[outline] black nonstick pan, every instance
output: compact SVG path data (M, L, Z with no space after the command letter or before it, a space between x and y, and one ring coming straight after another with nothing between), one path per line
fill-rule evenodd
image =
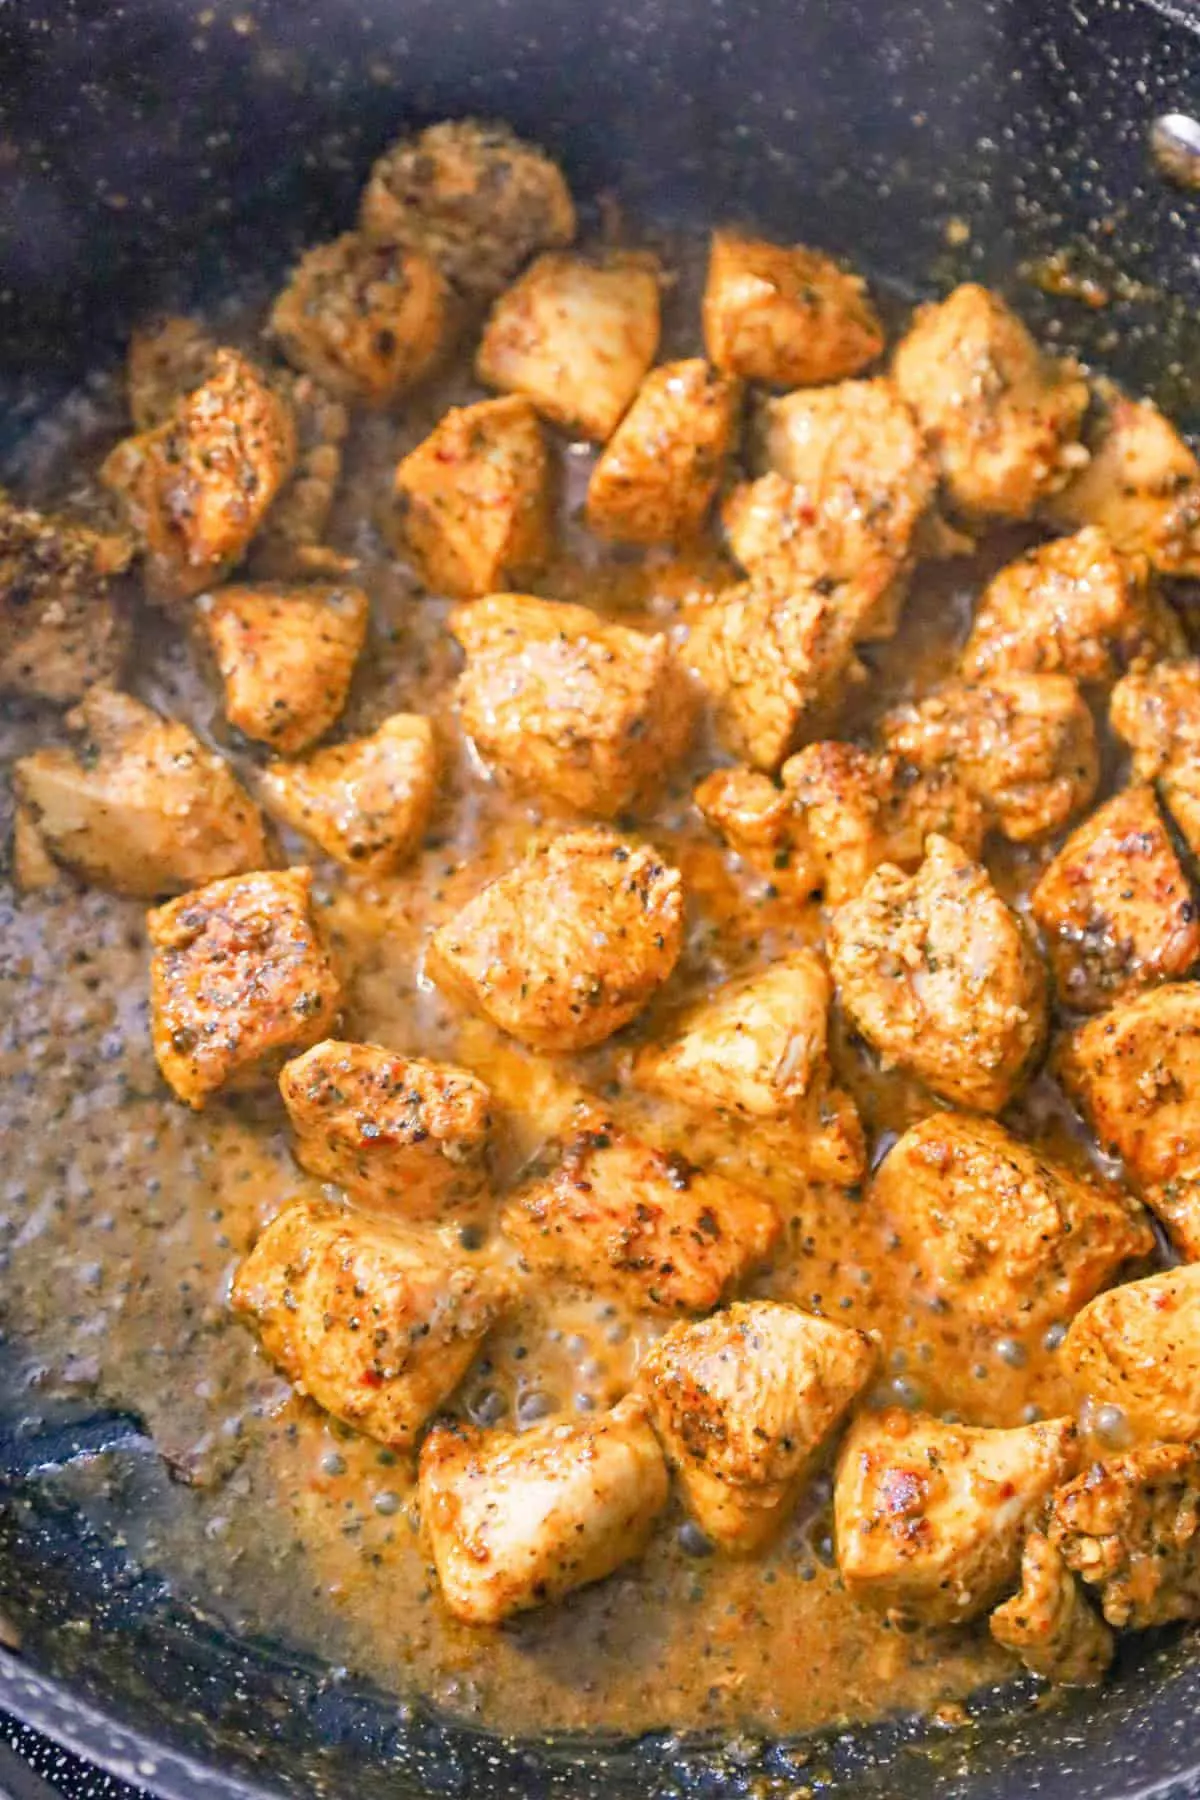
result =
M186 303L243 274L282 270L297 243L341 228L369 162L403 127L461 113L501 117L560 157L578 194L616 194L633 217L669 227L743 218L780 237L814 240L917 295L969 276L1006 286L1041 333L1164 403L1188 430L1200 427L1200 196L1187 185L1200 147L1200 9L1096 0L326 0L25 0L0 12L0 474L18 467L22 440L43 409L107 353L117 357L130 320L158 302ZM9 1391L0 1406L0 1638L0 1706L126 1779L180 1800L269 1795L530 1797L879 1795L891 1800L1132 1800L1133 1795L1200 1796L1200 1643L1176 1636L1136 1641L1112 1685L1098 1696L1035 1706L1030 1688L981 1696L955 1731L905 1720L798 1747L755 1741L513 1742L456 1727L271 1643L240 1641L86 1523L45 1472L103 1450L122 1473L118 1502L134 1507L155 1451L135 1417L44 1412L28 1392Z

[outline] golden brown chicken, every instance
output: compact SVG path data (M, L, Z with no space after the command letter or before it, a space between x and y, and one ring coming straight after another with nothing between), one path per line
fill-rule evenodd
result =
M16 506L0 490L0 694L20 694L61 704L77 701L90 685L115 680L125 663L130 641L129 625L113 583L128 568L135 547L125 536L101 533L56 516Z
M1061 1357L1080 1399L1118 1409L1128 1429L1142 1437L1184 1441L1200 1439L1200 1264L1189 1264L1123 1284L1097 1296L1071 1321Z
M704 336L709 357L718 368L743 378L782 387L795 387L835 381L858 372L880 354L885 338L862 278L843 271L831 258L801 245L784 246L724 229L713 234L702 312Z
M300 761L274 761L260 775L261 792L269 810L315 843L344 868L371 878L390 875L419 848L433 804L437 781L438 750L431 721L419 714L395 714L384 720L373 734L322 749Z
M1113 691L1109 718L1115 732L1132 750L1133 773L1141 780L1155 781L1162 800L1194 857L1200 856L1200 658L1161 663L1149 671L1126 676Z
M719 484L736 432L741 397L739 383L714 371L702 358L665 364L648 373L629 409L594 466L587 490L585 514L588 527L600 537L632 543L684 543L701 529Z
M1097 1592L1105 1619L1116 1629L1142 1629L1200 1616L1200 1448L1194 1444L1154 1444L1094 1463L1055 1495L1049 1537L1066 1564Z
M1134 401L1106 382L1097 384L1102 405L1102 420L1088 463L1069 485L1053 497L1049 512L1055 522L1068 528L1089 525L1100 526L1120 551L1146 556L1157 571L1170 576L1200 576L1200 463L1169 421L1150 400Z
M1112 1632L1087 1602L1078 1581L1043 1531L1030 1532L1022 1552L1020 1590L992 1613L989 1625L994 1640L1015 1654L1030 1671L1061 1687L1089 1687L1101 1683L1116 1651Z
M224 686L224 705L227 721L245 735L283 754L296 754L313 744L331 728L344 708L354 670L366 638L370 603L362 590L353 586L259 584L227 587L201 597L197 609L198 624L206 638Z

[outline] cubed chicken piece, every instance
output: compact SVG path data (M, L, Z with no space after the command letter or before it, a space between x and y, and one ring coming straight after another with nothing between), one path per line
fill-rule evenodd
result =
M871 1185L870 1201L898 1237L897 1253L916 1270L922 1287L964 1321L1000 1335L1039 1333L1071 1316L1117 1274L1125 1262L1152 1253L1156 1241L1145 1213L1111 1185L1077 1173L1019 1141L991 1119L944 1112L931 1115L904 1133L885 1157Z
M151 946L151 1026L155 1054L164 1078L180 1098L198 1110L218 1091L268 1084L283 1062L328 1035L338 1022L342 993L312 913L310 870L295 868L277 872L261 872L219 880L148 913L147 925Z
M476 374L483 383L500 391L525 395L545 418L572 434L603 443L613 434L651 367L658 348L660 323L658 267L651 259L635 255L614 255L601 262L565 253L541 256L493 306L476 358Z
M500 1223L530 1269L571 1280L588 1289L618 1295L633 1305L667 1313L700 1313L712 1310L746 1274L766 1259L780 1236L781 1220L772 1201L715 1173L700 1170L678 1154L662 1152L620 1130L601 1113L593 1113L562 1146L560 1158L545 1176L535 1176L508 1201Z
M262 772L260 780L264 801L270 811L311 840L344 868L372 878L390 875L419 848L433 804L437 778L437 749L432 723L422 715L398 714L387 717L372 735L328 747L301 761L276 761Z
M396 1054L378 1045L325 1040L285 1065L278 1084L295 1134L294 1151L301 1166L320 1179L335 1183L364 1205L416 1220L437 1219L479 1199L491 1119L489 1088L464 1069Z
M575 1052L598 1044L632 1020L669 976L682 949L684 913L681 877L648 846L632 846L602 831L578 831L538 846L523 864L490 883L432 938L426 956L426 973L438 986L532 1049Z
M1050 1531L1051 1541L1069 1567L1097 1592L1105 1619L1116 1629L1143 1629L1200 1616L1200 1446L1159 1443L1094 1463L1055 1495Z
M273 305L267 329L292 365L316 378L330 392L347 401L378 407L388 405L426 375L437 358L446 335L448 295L441 273L424 254L350 232L307 251Z
M1116 1408L1129 1428L1140 1437L1183 1441L1200 1439L1200 1264L1188 1264L1121 1285L1097 1296L1070 1324L1061 1357L1081 1400Z
M53 888L60 881L62 872L52 856L31 813L18 803L14 808L11 847L11 876L14 887L19 894L28 894Z
M820 893L834 907L860 893L870 875L885 861L915 871L923 858L926 838L932 833L950 838L971 856L979 856L988 823L983 805L946 764L923 772L893 756L865 751L834 739L810 745L783 764L778 787L764 774L742 768L717 770L698 785L694 800L706 819L749 864L768 878L778 891L804 898Z
M753 1553L785 1526L805 1481L827 1442L875 1372L879 1352L866 1334L772 1301L738 1302L705 1320L677 1324L653 1345L638 1374L655 1430L680 1483L688 1509L707 1536L726 1551Z
M1064 675L1000 674L987 683L948 682L921 700L899 706L883 718L880 730L889 748L924 772L947 764L983 802L996 828L1014 842L1030 842L1055 833L1090 802L1099 780L1099 757L1093 717L1076 683Z
M929 1625L962 1624L989 1610L1018 1582L1023 1541L1055 1488L1068 1479L1077 1463L1076 1430L1068 1419L1056 1419L1008 1430L972 1428L895 1408L860 1415L852 1426L839 1459L834 1500L837 1563L844 1585L852 1596Z
M1111 726L1133 751L1133 771L1139 779L1156 781L1161 797L1194 857L1200 857L1200 658L1162 663L1149 671L1126 676L1113 691L1110 712Z
M1031 909L1045 943L1061 1000L1072 1009L1097 1012L1137 990L1186 975L1200 956L1200 912L1149 783L1122 790L1079 825L1040 878L1031 896Z
M829 924L828 951L841 1003L854 1026L886 1062L915 1074L941 1097L982 1112L1001 1112L1028 1075L1042 1047L1047 1024L1046 973L1017 915L1000 899L985 869L946 839L930 837L925 860L913 877L890 864L880 866L859 896L835 910Z
M473 299L487 299L498 293L534 253L570 244L577 225L571 196L559 168L539 148L520 139L504 124L466 119L442 122L395 143L376 161L362 197L359 226L370 237L422 253L434 263L456 290Z
M1184 654L1187 640L1177 616L1152 585L1145 557L1119 553L1101 530L1089 528L1038 547L1000 571L985 590L960 662L962 674L975 681L1010 672L1061 673L1086 684L1110 686L1130 669L1148 666L1165 656Z
M200 322L187 316L169 315L153 319L134 331L130 343L127 366L127 381L130 412L136 433L149 432L171 419L180 400L214 376L219 343Z
M204 748L184 725L165 719L129 695L94 686L66 722L83 739L77 751L54 746L17 760L13 769L13 788L54 858L90 884L146 898L181 893L209 881L266 867L270 861L261 815L221 756Z
M1076 364L1044 356L1023 323L999 296L976 284L963 284L943 302L922 307L895 352L892 375L903 398L914 411L938 463L944 487L953 506L968 518L1026 518L1088 460L1078 438L1089 401L1089 390Z
M715 1107L743 1120L788 1122L794 1126L809 1174L815 1179L853 1185L862 1177L866 1158L861 1126L853 1099L835 1083L829 1059L828 1017L833 987L823 961L807 948L782 959L746 979L729 983L685 1014L667 1039L648 1046L638 1055L634 1070L640 1085L707 1114Z
M813 585L823 595L837 591L841 612L850 611L851 641L883 640L895 634L907 586L909 563L891 547L901 535L890 530L885 515L862 510L871 503L848 482L830 481L818 495L771 472L734 488L723 505L722 518L730 551L756 584L788 593Z
M500 594L460 607L451 615L450 627L468 657L456 694L463 724L483 758L516 789L554 798L587 813L608 819L651 802L690 740L696 713L695 691L664 635L643 633L602 619L586 607L514 594Z
M447 1609L468 1626L494 1626L516 1613L559 1600L573 1589L600 1580L643 1551L670 1492L666 1465L640 1399L631 1395L608 1412L586 1420L547 1422L523 1433L483 1431L457 1423L438 1424L423 1444L418 1472L421 1516Z
M160 426L119 443L102 466L101 479L122 501L130 526L144 547L147 589L152 599L167 602L188 598L221 579L241 559L292 472L296 455L296 426L291 407L255 366L234 350L217 351L212 376L178 402L171 417Z
M224 704L227 721L246 736L285 754L297 754L325 735L344 709L354 668L366 638L369 604L364 591L351 586L317 585L291 588L278 584L228 586L200 599L197 616L224 684Z
M702 358L666 364L651 371L593 469L586 497L586 519L590 529L602 537L631 543L684 542L700 531L720 482L736 430L740 404L740 384L712 370Z
M536 570L546 561L551 545L550 462L535 408L521 396L510 396L448 411L430 435L401 461L396 471L390 529L400 551L412 559L425 585L432 591L466 600L503 589L513 577Z
M116 678L129 650L130 628L113 590L114 579L128 569L134 546L124 536L100 533L58 517L15 506L0 492L0 694L20 694L61 704L77 701L89 686Z
M1021 1561L1021 1586L1018 1592L994 1611L988 1624L994 1640L1017 1656L1028 1670L1061 1687L1088 1687L1101 1683L1116 1652L1112 1632L1090 1607L1078 1582L1044 1532L1032 1531L1026 1540Z
M1200 983L1168 984L1122 1002L1082 1026L1060 1046L1056 1064L1060 1079L1093 1128L1103 1151L1122 1158L1135 1186L1162 1221L1185 1261L1200 1261Z
M331 1415L398 1451L410 1452L424 1423L450 1397L471 1364L486 1333L510 1300L509 1283L489 1267L453 1257L436 1238L327 1204L298 1199L274 1217L236 1273L231 1296L233 1308L253 1323L267 1354L300 1390Z
M884 332L861 277L845 271L830 257L801 245L784 246L724 229L713 233L702 311L704 338L710 360L720 369L743 378L784 388L831 383L856 373L881 354Z
M1158 572L1171 576L1200 577L1200 463L1176 430L1152 402L1131 400L1107 383L1100 385L1105 413L1088 465L1054 499L1049 512L1056 523L1069 528L1090 524L1101 527L1121 552L1145 555Z

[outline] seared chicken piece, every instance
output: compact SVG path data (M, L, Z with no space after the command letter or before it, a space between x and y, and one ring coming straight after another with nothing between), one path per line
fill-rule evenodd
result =
M1041 1332L1072 1315L1115 1276L1126 1261L1151 1254L1156 1240L1144 1213L1112 1186L1076 1173L1017 1140L992 1119L942 1112L929 1116L903 1134L886 1156L873 1180L869 1201L892 1226L899 1256L916 1269L921 1285L961 1319L1000 1334Z
M948 765L922 773L892 755L867 752L835 740L810 745L782 765L779 787L761 773L744 768L716 770L699 784L693 798L707 821L741 857L770 880L777 890L804 898L823 892L827 904L836 906L859 893L874 870L885 860L911 871L921 864L926 837L932 832L949 838L977 858L987 829L983 805L959 780Z
M521 1434L479 1430L460 1424L436 1425L421 1450L419 1481L421 1515L448 1610L467 1625L495 1626L512 1614L558 1600L573 1589L599 1580L643 1551L670 1491L664 1460L639 1399L630 1396L611 1411L586 1420L545 1423Z
M1200 1438L1200 1263L1163 1271L1098 1295L1070 1324L1061 1358L1081 1399L1118 1408L1130 1428L1141 1437L1186 1441Z
M548 1051L579 1051L601 1042L635 1017L670 974L682 949L684 908L680 876L649 847L629 845L603 831L578 831L537 847L524 863L488 885L431 938L426 957L426 973L437 985L531 1048Z
M1098 1011L1142 988L1186 975L1200 957L1200 915L1150 785L1143 784L1122 790L1079 825L1040 878L1031 896L1031 910L1046 944L1061 1000L1075 1010Z
M1109 717L1114 730L1132 749L1134 774L1140 779L1156 781L1162 799L1194 857L1200 857L1200 659L1161 663L1149 672L1128 675L1114 688Z
M351 232L307 250L274 304L267 329L292 364L344 400L378 407L388 405L427 374L443 345L447 323L447 290L439 270L425 255Z
M1093 718L1075 682L1064 675L1003 674L986 683L948 682L921 700L899 706L883 718L880 729L889 748L925 772L948 764L984 803L997 828L1013 842L1030 842L1058 831L1092 799L1099 777L1099 760Z
M18 803L14 808L10 866L13 885L18 893L27 894L55 887L61 878L62 871L51 855L30 812Z
M635 1305L666 1313L701 1313L715 1308L741 1278L768 1256L780 1235L781 1221L772 1201L714 1173L700 1170L678 1155L662 1152L621 1131L598 1112L562 1146L561 1157L547 1175L534 1177L509 1200L502 1216L502 1230L518 1246L526 1265L542 1273L561 1276L591 1290L616 1293Z
M954 507L968 518L1026 518L1088 460L1078 436L1089 401L1088 387L1076 365L1044 356L1022 322L999 296L973 283L958 286L944 302L920 308L894 355L893 377L902 397L914 411L937 460L945 489Z
M831 258L801 245L783 246L728 230L714 232L702 311L705 344L711 361L719 368L740 377L786 388L831 382L856 373L879 355L885 339L862 278L843 271Z
M245 356L223 348L216 353L211 377L178 401L168 421L118 444L101 467L101 478L122 502L130 525L144 547L147 589L152 599L169 602L193 596L219 580L240 560L292 472L296 455L296 424L290 406Z
M396 1054L378 1045L325 1040L285 1065L278 1083L295 1135L294 1153L301 1166L320 1179L335 1183L362 1204L415 1220L436 1219L479 1197L485 1151L491 1124L489 1089L464 1069Z
M1186 653L1186 638L1177 616L1153 587L1145 557L1118 552L1103 531L1089 527L1072 536L1042 544L999 572L985 590L959 665L965 677L978 681L1009 672L1064 674L1086 684L1110 686L1128 670L1148 666L1163 657Z
M1200 463L1175 429L1151 401L1133 401L1105 382L1100 389L1107 411L1089 463L1053 501L1050 512L1056 523L1068 527L1093 524L1102 528L1121 552L1146 555L1157 571L1170 576L1200 576Z
M773 1302L736 1303L706 1320L676 1324L653 1345L638 1374L656 1432L681 1485L688 1509L708 1537L728 1552L753 1552L783 1528L819 1453L874 1373L879 1353L866 1334Z
M1122 1002L1082 1026L1059 1048L1058 1073L1067 1090L1095 1130L1102 1151L1123 1158L1128 1173L1146 1201L1164 1223L1179 1253L1186 1261L1200 1261L1200 983L1169 984Z
M224 684L224 706L228 722L246 736L269 745L276 752L295 755L329 731L344 708L356 661L365 641L370 605L363 590L349 586L286 587L280 583L225 587L200 599L196 613Z
M450 617L450 627L468 657L456 694L463 724L483 758L517 789L560 800L582 811L608 819L651 801L691 736L696 711L695 694L665 635L644 633L605 621L586 607L513 594L500 594L460 607Z
M887 1062L911 1071L942 1097L982 1112L1000 1112L1013 1096L1042 1048L1047 1019L1045 970L1016 915L1000 899L986 871L946 839L930 837L924 862L913 877L886 863L875 872L859 898L846 902L831 915L827 950L841 1001L854 1026Z
M1116 1629L1142 1629L1200 1616L1200 1445L1155 1444L1092 1464L1054 1497L1050 1537L1068 1567L1096 1590L1106 1621Z
M219 343L202 324L188 316L168 315L153 319L134 331L130 342L127 364L127 386L130 412L136 433L146 433L170 420L180 400L214 376Z
M1031 1671L1058 1686L1087 1687L1101 1683L1116 1651L1112 1633L1087 1602L1078 1581L1044 1533L1035 1530L1028 1535L1021 1558L1021 1590L994 1611L988 1624L993 1638L1016 1656Z
M423 1424L451 1395L469 1367L487 1331L509 1301L509 1284L488 1267L454 1259L436 1238L326 1204L297 1199L276 1216L237 1271L231 1294L232 1307L254 1324L266 1352L300 1391L335 1417L400 1452L412 1451Z
M602 443L612 435L653 363L659 340L659 271L652 259L635 255L613 255L600 262L575 255L549 254L541 256L493 306L476 358L476 375L486 386L526 396L546 419L573 434Z
M343 448L349 429L349 412L344 404L330 395L309 375L279 373L275 383L289 398L296 424L297 450L294 468L251 547L247 561L248 574L259 580L332 580L352 572L356 559L328 547L325 538L342 473Z
M18 759L13 768L13 789L52 855L87 883L146 898L182 892L212 880L266 867L270 860L260 813L222 758L204 747L183 724L165 719L132 697L108 688L94 686L66 722L83 739L77 752L55 746Z
M834 1498L837 1561L842 1580L851 1595L926 1624L962 1624L989 1610L1018 1580L1022 1547L1027 1531L1054 1490L1070 1476L1077 1462L1076 1431L1070 1420L1057 1419L1008 1430L972 1428L895 1408L879 1413L862 1413L852 1426L839 1459Z
M275 761L261 773L261 790L268 809L314 842L343 867L371 878L389 875L418 849L432 809L437 779L437 748L431 721L417 714L394 714L369 736L322 749L302 761Z
M683 542L701 529L719 484L736 430L741 399L739 383L712 370L702 358L666 364L650 372L594 467L587 490L586 521L592 531L603 537L632 543Z
M310 908L312 873L302 867L276 872L260 872L217 881L148 913L146 922L151 945L151 1027L155 1054L164 1078L180 1098L198 1111L218 1089L231 1091L270 1082L283 1061L328 1035L337 1023L343 997Z
M369 237L425 254L461 294L486 299L499 292L535 252L569 244L575 236L575 214L570 194L560 170L541 150L517 137L507 125L471 120L446 121L398 141L376 161L361 200L360 227Z
M518 395L448 410L430 435L401 461L396 470L390 526L398 548L412 559L427 589L468 600L501 590L515 576L538 569L548 556L551 542L550 465L542 429L533 405Z
M123 536L99 533L61 518L18 507L0 492L0 694L21 694L61 704L76 701L90 685L115 679L124 663L129 644L129 627L112 591L113 578L128 569L134 545Z
M706 1113L717 1107L737 1118L793 1124L804 1162L814 1179L854 1184L865 1168L865 1145L854 1100L835 1084L829 1059L828 1018L833 986L820 956L805 948L742 980L729 983L686 1013L666 1040L646 1046L635 1061L635 1077L642 1086Z

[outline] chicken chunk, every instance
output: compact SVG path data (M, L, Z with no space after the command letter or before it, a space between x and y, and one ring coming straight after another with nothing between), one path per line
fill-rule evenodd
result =
M877 870L860 895L832 913L827 947L841 1002L854 1026L888 1063L911 1071L943 1098L983 1112L998 1112L1007 1105L1041 1051L1047 1024L1045 971L1017 916L1001 900L984 869L946 839L930 837L925 860L913 877L886 863Z
M534 253L567 245L574 239L576 224L573 203L560 169L538 148L518 138L507 125L467 119L443 122L396 142L375 163L361 201L360 226L369 237L427 255L456 290L474 299L487 299L498 293Z
M513 1614L560 1599L571 1590L599 1580L642 1553L669 1494L665 1462L638 1398L629 1396L610 1411L590 1419L546 1423L519 1434L446 1423L434 1427L421 1450L419 1481L421 1515L448 1610L467 1625L494 1626Z
M653 1425L682 1487L686 1505L706 1535L726 1551L747 1553L758 1549L784 1526L817 1457L875 1371L879 1352L866 1334L773 1302L737 1303L705 1320L677 1324L653 1345L638 1375Z
M393 1053L378 1045L324 1040L285 1065L278 1084L295 1134L294 1152L301 1166L320 1179L338 1184L356 1202L415 1220L437 1219L479 1199L491 1119L491 1094L468 1070Z
M103 464L100 477L122 502L131 528L144 547L147 589L152 599L169 602L191 597L221 579L240 560L292 472L296 455L296 425L290 406L251 363L236 351L222 349L216 354L212 376L178 402L171 417L160 426L119 443Z
M250 548L246 569L255 580L333 580L351 573L356 558L331 548L325 541L343 469L343 450L349 427L349 410L308 375L280 374L275 384L285 391L295 418L297 446L294 468Z
M670 1037L641 1050L634 1068L639 1084L707 1114L715 1107L739 1119L793 1124L808 1169L814 1179L851 1185L859 1180L865 1167L865 1146L857 1110L851 1097L835 1083L829 1059L828 1016L833 987L821 958L812 950L800 950L746 979L727 984L680 1019Z
M828 740L808 746L783 764L778 787L762 773L743 768L717 770L698 785L694 800L704 816L738 854L768 878L779 891L805 898L822 892L827 904L836 906L860 893L870 875L885 861L913 872L923 859L926 837L932 833L950 838L971 856L978 857L987 828L982 804L947 764L922 772L891 755L865 752L848 743Z
M1056 1062L1060 1079L1095 1131L1103 1151L1123 1159L1129 1175L1147 1203L1162 1220L1184 1260L1200 1262L1200 983L1168 984L1120 1003L1080 1027L1060 1048Z
M966 1427L896 1408L860 1415L851 1428L839 1459L834 1499L837 1562L842 1580L851 1595L926 1624L961 1624L989 1610L1018 1581L1023 1540L1055 1488L1070 1477L1077 1460L1076 1431L1070 1420L1058 1419L1007 1430Z
M659 272L653 260L637 255L614 255L601 262L574 255L541 255L493 307L476 357L476 374L486 386L526 396L546 419L570 433L602 443L612 436L653 363L660 337Z
M984 804L995 826L1008 838L1022 844L1056 833L1093 798L1099 776L1099 757L1092 715L1076 684L1064 675L1000 674L987 683L948 682L923 699L894 708L880 723L886 746L924 772L948 764Z
M602 537L633 543L684 542L700 531L719 484L736 432L740 403L740 384L712 370L702 358L666 364L650 372L593 469L586 496L586 520L591 530Z
M1050 1538L1066 1565L1097 1591L1105 1619L1116 1629L1142 1629L1200 1616L1200 1445L1155 1444L1092 1464L1054 1497Z
M634 1305L666 1313L701 1313L715 1308L744 1275L767 1257L780 1235L781 1220L772 1201L715 1173L700 1170L678 1154L661 1152L617 1128L602 1112L593 1111L561 1147L561 1156L547 1174L534 1176L510 1198L501 1217L502 1230L517 1246L526 1265L544 1274L559 1275L594 1291L618 1294Z
M916 1270L921 1286L959 1318L1000 1335L1040 1333L1072 1315L1106 1285L1129 1259L1150 1255L1156 1242L1145 1214L1111 1185L1075 1172L1016 1139L992 1119L942 1112L925 1118L902 1135L881 1163L870 1190L870 1203L892 1227L899 1255Z
M341 988L311 911L311 871L297 867L279 872L261 872L219 880L150 912L146 920L151 947L151 1028L155 1054L164 1077L179 1097L198 1111L218 1090L235 1090L269 1083L283 1062L331 1033L341 1012Z
M801 245L783 246L728 230L713 233L702 311L704 338L710 360L720 369L743 378L786 388L833 382L856 373L879 356L885 342L882 327L861 278L842 270L831 258Z
M278 583L227 587L201 597L197 613L224 685L224 705L228 722L249 738L268 744L276 753L295 754L310 746L333 726L345 705L354 668L365 641L369 610L367 595L357 587L326 585L289 588Z
M894 354L893 377L902 397L914 411L937 460L945 490L954 507L968 518L1026 518L1088 460L1078 437L1090 394L1077 365L1044 356L1024 325L999 296L976 284L963 284L943 302L922 307Z
M1072 1322L1062 1349L1062 1360L1081 1399L1117 1408L1130 1429L1142 1437L1181 1441L1200 1439L1200 1263L1163 1271L1096 1296Z
M14 887L19 894L28 894L52 888L60 881L62 872L52 856L31 814L25 807L18 804L14 807L10 860L11 879Z
M0 694L21 694L61 704L77 701L90 685L117 678L129 648L129 626L114 590L114 580L127 569L133 554L133 543L120 535L100 533L58 517L15 506L0 491Z
M910 568L905 556L893 551L903 534L890 528L886 514L870 511L872 502L863 487L830 479L819 492L770 473L734 488L723 505L722 516L729 548L756 585L772 587L787 594L813 586L823 595L837 593L839 612L847 618L852 642L887 639L896 632Z
M17 760L13 769L13 789L55 859L93 885L147 898L186 891L211 880L264 868L270 861L261 815L221 756L205 749L183 724L166 720L134 698L109 688L93 687L66 723L83 738L78 751L54 746Z
M1171 576L1200 577L1200 463L1169 421L1150 400L1134 401L1107 384L1100 384L1105 416L1088 465L1052 501L1050 512L1055 522L1068 528L1086 525L1100 526L1121 552L1145 555L1158 572Z
M326 1204L297 1199L275 1216L237 1272L231 1294L233 1308L255 1326L266 1352L299 1390L335 1417L396 1450L410 1452L424 1423L452 1394L511 1295L505 1279L485 1266L454 1258L433 1236L410 1233L389 1223Z
M1057 1685L1069 1687L1089 1687L1101 1683L1116 1651L1112 1632L1088 1605L1078 1582L1044 1532L1030 1532L1022 1554L1020 1591L994 1611L988 1624L994 1640L1015 1654L1030 1671Z
M458 608L449 625L468 657L456 694L463 724L483 758L516 789L554 798L587 813L608 819L652 801L666 774L688 746L697 712L693 688L664 635L643 633L602 619L586 607L502 593Z
M319 750L303 761L276 761L261 773L261 790L268 809L315 843L343 867L371 878L390 875L419 848L432 808L437 780L437 747L431 722L421 715L395 714L384 720L372 735Z
M1132 749L1134 773L1139 779L1156 782L1162 799L1194 857L1200 857L1200 659L1161 663L1149 672L1127 675L1113 691L1110 712L1112 728Z
M537 847L523 864L490 883L433 937L427 950L426 973L438 985L532 1049L574 1052L600 1043L635 1017L670 974L683 946L683 897L680 877L649 846L634 847L602 831L578 831Z
M1043 936L1062 1001L1076 1010L1099 1011L1136 990L1186 975L1200 957L1200 913L1158 807L1152 786L1142 783L1119 792L1079 826L1041 876L1031 896L1031 910Z
M468 600L496 592L515 576L538 569L548 557L551 544L551 469L543 433L534 407L522 396L510 396L448 411L430 435L401 461L396 471L390 528L398 548L412 559L426 587L436 592Z
M1145 558L1119 553L1101 530L1090 528L1040 546L997 573L983 595L960 665L966 679L978 681L1009 672L1064 674L1086 684L1110 686L1128 670L1148 666L1163 656L1183 655L1187 642L1178 618L1152 585Z

